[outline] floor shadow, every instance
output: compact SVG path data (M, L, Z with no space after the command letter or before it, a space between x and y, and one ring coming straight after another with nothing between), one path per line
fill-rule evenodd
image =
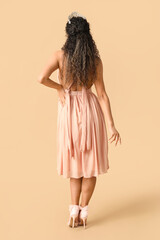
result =
M96 225L106 222L110 222L118 219L127 218L143 215L148 214L155 211L159 206L160 209L160 194L156 193L148 193L148 194L135 197L133 200L133 198L130 200L127 199L126 201L124 198L124 202L118 203L117 201L117 205L110 206L106 205L107 206L102 206L102 209L96 213L96 210L95 213L95 218L89 221L89 224L90 226L96 224Z

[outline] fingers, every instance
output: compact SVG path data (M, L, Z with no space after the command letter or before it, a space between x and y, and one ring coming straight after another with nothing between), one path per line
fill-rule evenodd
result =
M116 135L118 134L113 134L111 138L114 137L112 141L109 143L111 143L116 139Z
M63 98L59 98L59 100L64 107L65 103L65 96L61 97Z
M65 99L66 99L64 95L63 102L63 106L65 103Z
M64 106L65 102L65 96L62 101L62 105Z
M113 133L109 139L110 140L114 135Z
M115 146L116 146L119 139L119 134L117 134L116 139Z
M109 142L112 143L113 141L117 141L115 142L115 146L117 146L117 144L119 140L119 143L121 144L121 137L120 136L119 133L114 133L114 134L112 134L112 136L108 139L111 140L112 139L112 141ZM113 138L113 139L112 138Z

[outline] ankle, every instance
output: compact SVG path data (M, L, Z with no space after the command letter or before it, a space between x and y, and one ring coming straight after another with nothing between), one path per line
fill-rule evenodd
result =
M87 203L85 204L81 203L80 206L80 207L84 207L88 205Z

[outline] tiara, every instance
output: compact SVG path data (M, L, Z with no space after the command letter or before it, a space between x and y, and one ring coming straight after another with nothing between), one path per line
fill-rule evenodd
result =
M68 17L68 21L70 25L71 23L70 19L73 17L83 17L81 18L85 19L87 18L77 12L72 12Z

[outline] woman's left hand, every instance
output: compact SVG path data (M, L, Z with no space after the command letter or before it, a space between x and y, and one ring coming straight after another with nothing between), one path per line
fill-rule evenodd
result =
M111 137L108 139L111 140L111 139L113 140L109 142L111 143L116 140L115 145L116 146L119 140L120 145L121 143L121 138L119 133L116 129L115 126L111 126L110 125L109 130L111 134Z

